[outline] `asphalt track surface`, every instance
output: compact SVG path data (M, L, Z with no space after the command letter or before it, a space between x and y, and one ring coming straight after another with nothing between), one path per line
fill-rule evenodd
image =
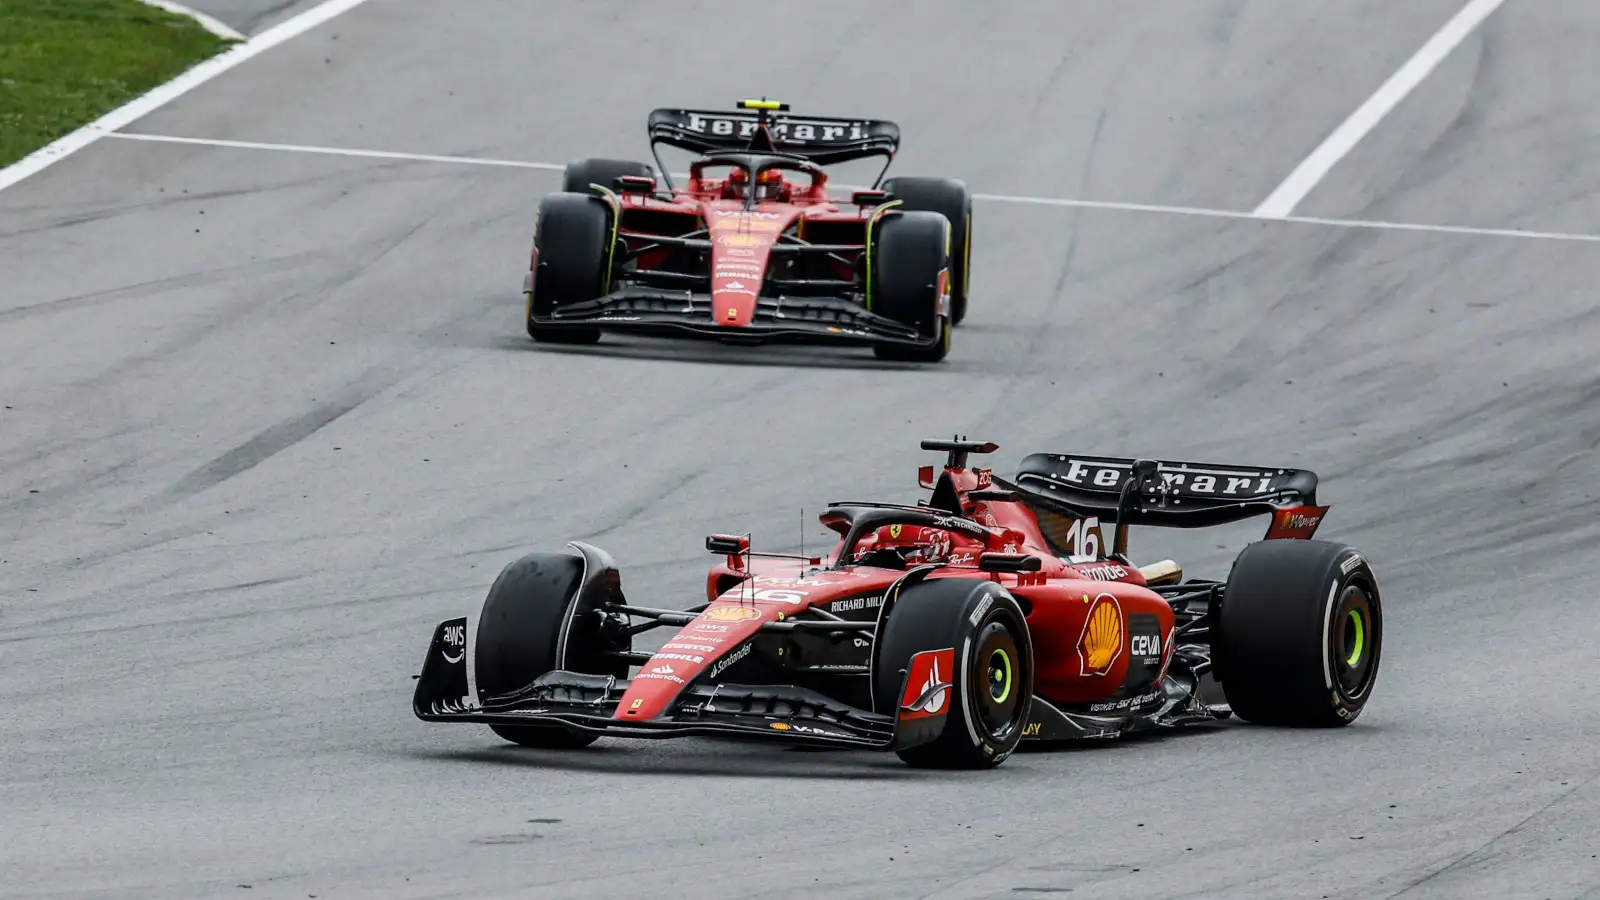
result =
M973 311L943 366L889 366L856 351L743 349L633 339L578 351L534 347L520 334L518 296L535 201L558 182L547 172L108 140L0 194L0 705L0 895L7 897L1106 897L1568 898L1600 896L1600 710L1593 693L1600 424L1600 244L987 202L977 208ZM959 432L1000 442L999 469L1041 449L1312 467L1333 510L1320 536L1360 545L1383 578L1389 630L1377 697L1354 728L1318 733L1244 727L1014 757L992 773L920 774L887 755L794 752L706 741L608 741L569 755L514 749L478 727L425 726L410 715L411 680L436 621L475 610L498 569L522 552L583 538L612 550L636 602L688 606L703 584L705 532L751 530L771 550L822 544L815 511L838 498L914 499L918 439ZM563 162L583 155L643 155L643 117L653 105L712 105L763 92L811 112L887 116L905 127L900 172L956 175L984 192L1249 210L1459 7L1455 0L1269 3L810 4L805 12L736 16L717 4L402 2L371 2L246 64L133 126L152 134ZM1594 139L1600 120L1587 82L1600 16L1582 0L1509 0L1316 187L1299 212L1324 216L1600 234ZM1135 535L1136 558L1178 557L1196 574L1222 575L1254 528Z

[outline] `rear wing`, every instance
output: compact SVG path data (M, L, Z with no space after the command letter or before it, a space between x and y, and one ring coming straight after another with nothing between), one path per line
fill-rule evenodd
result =
M800 157L822 166L877 156L892 158L899 148L900 130L896 123L884 120L787 116L788 105L774 101L742 100L738 112L667 108L655 109L649 115L647 128L651 144L664 144L697 153L750 148L759 128L765 126L771 150Z
M1024 502L1059 514L1096 517L1119 525L1119 538L1130 525L1181 528L1210 527L1265 515L1274 517L1265 538L1310 539L1329 507L1316 505L1317 474L1307 470L1039 453L1027 456L1020 464L1015 486L1024 494Z

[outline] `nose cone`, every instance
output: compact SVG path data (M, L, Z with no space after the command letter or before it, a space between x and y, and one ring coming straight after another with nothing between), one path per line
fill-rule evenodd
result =
M753 318L773 245L798 216L799 209L782 207L771 210L743 210L738 204L715 205L705 211L712 244L712 266L711 289L714 319L719 324L732 327L747 326Z

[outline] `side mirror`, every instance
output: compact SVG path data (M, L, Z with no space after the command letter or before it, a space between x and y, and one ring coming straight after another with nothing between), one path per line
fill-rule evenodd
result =
M890 200L893 195L886 191L874 189L870 190L861 190L853 192L851 198L852 203L859 206L877 206Z
M750 545L749 536L716 534L707 537L705 546L710 553L721 555L740 555L748 552Z
M656 180L652 177L644 176L628 175L617 178L617 184L621 193L630 194L649 194L655 190Z
M978 567L981 571L993 573L1010 573L1039 572L1042 567L1042 561L1036 556L1021 554L982 553L978 561Z

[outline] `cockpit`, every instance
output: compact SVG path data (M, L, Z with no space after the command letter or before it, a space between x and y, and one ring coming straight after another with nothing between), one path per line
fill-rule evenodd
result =
M711 194L715 199L741 201L749 205L768 202L786 203L813 202L825 199L822 188L827 179L826 173L807 161L782 155L734 152L710 153L691 164L689 191L696 193Z

